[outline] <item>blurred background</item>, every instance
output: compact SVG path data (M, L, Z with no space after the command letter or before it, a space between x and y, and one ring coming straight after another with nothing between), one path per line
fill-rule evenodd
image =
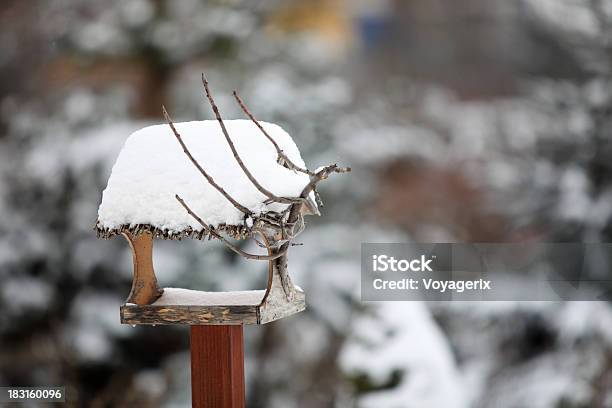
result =
M137 128L163 122L160 106L165 103L176 121L213 118L201 91L200 74L205 70L225 119L243 117L230 92L237 88L258 119L279 123L293 136L310 168L334 162L354 167L350 175L334 177L322 185L323 217L310 217L299 247L292 248L289 267L295 282L307 291L308 311L267 326L245 328L248 408L337 407L612 407L612 307L606 302L469 302L465 303L359 302L360 242L609 242L612 237L612 0L313 0L309 1L3 0L0 11L0 386L66 385L73 407L190 407L188 329L184 327L134 327L119 325L119 309L131 285L131 256L123 239L97 240L93 228L100 199L114 161L126 137ZM237 258L215 242L156 242L155 266L162 285L214 290L264 288L265 266Z

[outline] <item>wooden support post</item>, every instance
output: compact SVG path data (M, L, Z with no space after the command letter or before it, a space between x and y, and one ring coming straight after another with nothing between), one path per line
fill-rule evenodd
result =
M147 305L152 303L162 295L163 291L158 285L153 266L152 249L153 251L153 240L152 236L149 232L145 232L135 236L129 233L122 234L128 241L132 250L134 273L131 291L126 302L141 305Z
M191 329L191 362L192 408L245 408L243 325L193 325Z

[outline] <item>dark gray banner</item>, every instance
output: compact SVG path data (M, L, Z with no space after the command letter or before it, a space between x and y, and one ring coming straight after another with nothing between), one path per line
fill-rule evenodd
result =
M612 244L552 243L491 244L485 243L436 243L420 244L400 243L363 243L361 251L361 290L362 300L371 301L451 301L562 301L566 300L599 301L612 299Z
M50 386L48 387L0 387L0 403L14 403L32 401L59 402L65 402L66 399L64 386ZM26 406L32 406L31 404Z

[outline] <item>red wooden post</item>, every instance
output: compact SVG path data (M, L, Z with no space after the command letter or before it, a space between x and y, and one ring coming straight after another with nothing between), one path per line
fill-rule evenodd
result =
M245 408L243 325L193 325L191 329L190 341L191 357L192 408Z

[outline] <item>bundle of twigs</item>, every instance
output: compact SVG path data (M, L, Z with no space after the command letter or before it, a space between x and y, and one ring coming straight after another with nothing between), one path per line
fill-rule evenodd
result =
M223 230L213 228L209 225L178 195L174 197L203 228L206 234L223 242L228 248L247 259L266 260L274 260L282 271L286 271L286 254L289 247L294 244L293 239L304 230L304 214L319 214L317 205L311 198L311 192L315 197L317 202L321 203L317 190L318 184L334 173L342 173L349 172L351 168L339 167L335 164L322 167L315 172L297 165L292 162L249 110L236 91L233 92L234 97L241 108L262 133L275 147L277 154L277 163L286 168L309 175L310 180L297 197L284 197L278 196L262 186L255 178L245 165L235 147L213 98L206 77L202 73L202 81L206 97L210 104L216 119L238 165L256 189L267 197L265 204L275 203L286 204L286 208L280 212L268 212L260 214L256 214L238 202L219 185L215 181L198 162L193 156L177 130L165 107L161 109L174 135L187 157L212 187L222 195L237 209L244 214L245 224L247 219L251 219L253 227L252 231L261 234L264 238L267 244L259 244L269 249L269 253L265 255L248 253L237 247L222 235Z

